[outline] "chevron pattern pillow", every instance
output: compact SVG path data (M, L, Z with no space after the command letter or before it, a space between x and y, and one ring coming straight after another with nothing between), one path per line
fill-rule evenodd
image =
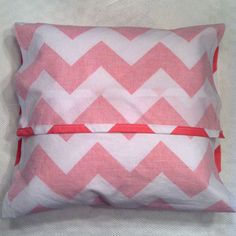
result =
M223 135L219 119L220 103L216 78L218 47L224 32L224 24L199 26L170 30L128 27L84 27L41 24L25 24L19 23L15 26L16 36L22 53L22 64L16 74L16 90L21 110L18 131L19 141L13 181L3 203L3 217L15 217L29 213L47 210L75 204L96 205L126 208L151 208L169 210L235 211L236 205L234 199L223 184L219 176L220 166L220 139Z

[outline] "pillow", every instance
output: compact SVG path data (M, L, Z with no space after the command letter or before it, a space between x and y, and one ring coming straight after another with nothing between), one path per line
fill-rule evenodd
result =
M224 24L196 26L172 30L128 27L86 27L40 24L27 24L17 23L15 27L16 35L22 56L22 64L15 76L16 91L21 109L18 131L19 141L13 181L3 203L3 217L15 217L27 214L76 204L108 206L126 208L140 208L172 210L193 210L233 212L236 208L235 200L224 186L219 176L220 166L220 139L224 136L219 122L220 102L216 78L218 47L224 31Z

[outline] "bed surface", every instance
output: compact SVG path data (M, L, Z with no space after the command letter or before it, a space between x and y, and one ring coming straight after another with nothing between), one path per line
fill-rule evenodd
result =
M0 209L5 192L9 186L13 170L16 150L16 142L15 131L17 126L18 106L13 89L12 78L20 63L19 50L12 31L15 22L42 22L62 24L112 26L137 26L163 28L174 28L192 25L218 23L222 22L226 24L226 31L221 46L218 66L220 82L220 91L222 99L222 124L226 138L222 142L222 164L223 170L221 174L223 181L230 191L236 196L236 103L235 96L236 92L236 0L230 0L155 0L65 0L0 0ZM232 236L236 235L236 214L212 213L164 212L141 210L121 210L84 207L78 207L69 209L59 210L32 215L13 220L0 219L0 236L4 235L80 235L84 236L89 235L166 235L226 235Z

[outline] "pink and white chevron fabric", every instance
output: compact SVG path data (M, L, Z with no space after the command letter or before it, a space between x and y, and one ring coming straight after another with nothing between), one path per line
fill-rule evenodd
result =
M4 199L3 210L3 217L13 217L75 204L96 205L130 208L150 208L170 210L236 211L235 200L223 184L219 176L220 166L220 138L224 137L220 124L219 117L221 103L218 93L218 83L216 79L218 47L224 32L224 24L199 26L170 30L128 27L87 27L17 23L15 27L16 35L22 56L22 63L15 77L16 90L21 110L17 134L19 138L14 177L10 188Z

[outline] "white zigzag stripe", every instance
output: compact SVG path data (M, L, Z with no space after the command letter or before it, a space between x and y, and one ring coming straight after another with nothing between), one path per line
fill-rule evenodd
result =
M190 126L196 126L204 114L209 105L212 105L217 115L218 113L219 115L220 107L221 105L219 96L215 93L213 89L207 80L204 84L194 97L190 98L186 96L181 96L175 97L174 95L172 96L165 96L165 98L174 108L185 120ZM206 99L206 94L208 94L210 99ZM200 94L203 94L204 92L205 96L201 96Z
M193 197L189 197L177 186L168 179L164 174L160 174L142 190L132 198L128 198L118 191L102 177L98 175L94 177L92 181L87 185L85 189L72 200L67 199L55 193L43 182L39 178L35 176L24 190L10 203L7 197L4 200L3 214L5 217L10 215L10 216L14 217L18 215L25 214L29 212L39 205L52 208L57 208L64 205L68 205L76 203L85 204L91 204L95 199L97 195L93 193L101 193L107 202L116 207L135 208L143 205L147 206L157 199L161 198L171 206L176 209L195 210L202 210L207 208L221 200L222 200L227 204L234 207L235 205L228 191L222 183L221 183L212 175L209 182L209 187Z
M162 30L157 30L151 29L131 41L129 40L119 33L109 28L104 28L100 27L89 30L81 34L74 39L71 39L56 27L48 25L43 25L38 28L34 34L32 41L27 51L22 48L23 59L24 63L20 69L20 72L24 71L28 66L34 62L39 50L45 43L62 57L68 64L72 65L94 46L98 43L102 41L115 51L122 58L131 65L135 63L153 47L160 42L170 49L189 69L194 66L205 52L210 52L209 56L212 60L214 49L217 45L217 33L215 29L211 27L207 28L200 33L189 42L184 39L173 32ZM206 46L198 48L200 42ZM215 43L213 44L215 45L209 44L209 40Z
M7 196L5 197L3 205L3 216L8 217L15 217L26 214L33 210L33 209L39 205L43 206L44 207L54 208L58 208L62 207L65 203L69 204L70 200L66 199L52 191L45 183L36 176L30 181L30 182L16 197L12 202L10 202Z
M140 206L136 202L127 197L122 193L120 192L109 183L101 176L98 174L90 181L84 190L80 192L77 196L75 196L74 200L86 205L88 204L92 204L94 201L96 197L96 193L101 193L105 198L108 202L114 206L118 207L120 206L130 208L134 208Z
M171 150L192 170L196 169L206 152L207 148L210 142L214 147L214 139L210 139L201 137L194 137L190 139L186 136L178 135L179 136L169 135L143 134L137 134L129 141L123 134L117 133L112 133L108 135L99 133L87 134L75 134L66 142L58 135L37 135L27 139L23 139L23 143L22 156L19 168L23 169L32 154L33 151L37 145L40 145L46 152L55 164L66 174L71 170L74 166L94 145L98 143L105 149L119 162L129 171L132 171L155 146L160 142L162 142ZM65 160L65 155L66 157L66 163Z
M188 210L202 210L208 207L221 200L230 205L230 200L228 191L223 184L218 181L212 173L208 187L204 190L198 194L193 197L189 197L176 185L171 181L163 174L158 176L133 198L137 201L144 201L147 205L154 201L158 198L162 198L163 199L172 206L177 209Z
M116 110L120 112L127 121L134 124L146 112L162 97L166 99L186 121L191 126L195 126L199 121L203 115L206 109L210 104L209 100L217 112L218 111L219 97L207 80L198 92L191 98L164 70L160 69L143 84L135 93L131 94L125 89L109 74L103 68L99 68L71 94L69 94L45 71L41 73L39 77L32 85L25 100L18 98L24 115L20 121L20 126L23 127L28 126L30 119L39 99L42 98L61 116L66 123L73 123L79 115L87 109L99 96L103 96ZM50 90L46 90L44 89L50 86Z

